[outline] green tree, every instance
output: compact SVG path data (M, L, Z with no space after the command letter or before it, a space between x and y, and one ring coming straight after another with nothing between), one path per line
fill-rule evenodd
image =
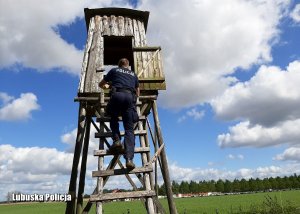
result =
M213 180L212 180L208 182L207 181L208 191L213 192L217 191L216 190L216 187L215 186L216 182Z
M232 184L232 188L234 192L240 192L240 181L237 179L235 179Z
M165 196L166 194L166 190L164 182L159 188L158 193L160 195L161 195Z
M224 184L224 192L225 192L227 193L232 192L232 182L231 182L228 180L226 180Z
M252 191L257 191L258 189L258 185L257 181L252 178L250 179L249 180L249 190Z
M271 184L268 178L264 178L266 179L263 179L264 190L266 191L272 188Z
M190 192L189 187L189 183L185 181L182 181L180 184L179 188L179 192L185 194Z
M193 193L198 193L199 191L199 185L194 181L190 181L189 188L190 192Z
M199 187L199 192L208 192L206 182L204 181L199 181L198 185Z
M258 178L255 180L257 184L257 190L259 191L263 191L264 189L263 181Z
M178 194L179 192L179 184L177 182L173 181L172 182L172 190L174 194Z
M243 192L249 191L249 182L243 178L242 180L241 178L240 185L240 191Z
M219 192L224 192L224 183L220 178L216 183L215 187L216 185L216 191Z

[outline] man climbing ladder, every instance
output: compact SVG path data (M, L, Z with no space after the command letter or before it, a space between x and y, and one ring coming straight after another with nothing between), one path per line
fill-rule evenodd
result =
M105 77L101 81L99 84L100 87L104 89L106 84L110 85L111 89L111 96L110 100L106 109L106 114L111 115L110 123L110 127L112 131L113 144L109 150L113 153L119 153L123 150L123 146L121 142L121 138L119 128L118 117L121 115L123 119L123 124L125 131L124 141L126 165L127 169L134 169L135 165L133 162L135 142L134 129L134 123L138 121L138 117L135 106L136 102L136 97L139 96L139 85L138 78L134 72L129 69L129 61L125 58L121 58L118 63L118 67L111 69Z

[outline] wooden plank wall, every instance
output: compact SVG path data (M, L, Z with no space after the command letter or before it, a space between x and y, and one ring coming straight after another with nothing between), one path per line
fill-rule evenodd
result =
M81 72L81 77L78 90L79 93L99 93L100 91L98 84L103 77L103 72L99 72L104 69L104 43L103 36L133 36L133 47L146 47L147 45L146 35L144 25L142 21L128 17L118 16L98 16L98 15L90 19L88 35L83 60ZM144 70L143 74L140 77L140 79L164 78L164 75L162 67L162 62L160 53L159 52L152 62L146 67L147 62L151 59L154 52L152 51L139 51L134 53L134 57L135 71L137 74ZM142 83L142 87L145 89L150 89L157 85L158 90L162 83L157 84L155 83Z

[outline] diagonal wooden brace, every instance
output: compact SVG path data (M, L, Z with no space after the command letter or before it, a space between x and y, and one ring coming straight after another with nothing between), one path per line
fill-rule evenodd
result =
M152 158L149 162L144 165L147 166L148 166L154 163L159 155L160 155L161 152L164 147L165 144L163 143L159 148Z

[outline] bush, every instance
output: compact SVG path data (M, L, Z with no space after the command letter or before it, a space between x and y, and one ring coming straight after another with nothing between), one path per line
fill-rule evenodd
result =
M274 197L266 196L264 202L263 200L262 204L253 204L251 205L249 210L248 211L244 211L240 208L241 209L237 212L231 214L300 214L300 207L298 208L289 201L284 201L286 202L280 201L279 202L276 196Z

